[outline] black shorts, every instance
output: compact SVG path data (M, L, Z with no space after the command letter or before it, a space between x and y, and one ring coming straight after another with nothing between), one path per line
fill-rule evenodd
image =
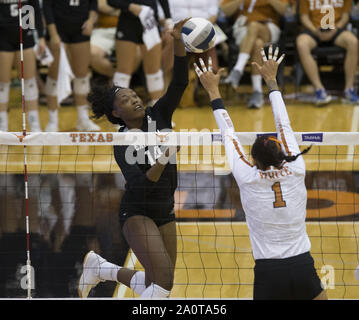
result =
M0 51L14 52L20 50L20 32L19 27L0 27ZM23 48L24 50L35 47L34 35L33 30L29 29L23 29Z
M311 36L316 42L319 47L322 46L333 46L335 45L335 41L340 34L346 30L342 29L338 29L335 35L328 41L324 42L320 40L317 36L310 31L308 30L303 31L302 33Z
M59 35L63 43L70 44L85 42L90 41L90 37L82 34L82 26L84 22L85 21L79 22L71 22L59 20L56 20L56 27Z
M159 227L160 227L171 222L175 221L175 213L174 208L165 209L161 210L138 210L138 208L133 207L132 210L130 206L126 208L121 208L119 214L119 219L121 230L123 226L127 219L133 216L138 216L138 215L147 217L154 221L155 224Z
M139 19L131 14L126 13L122 13L124 14L121 14L118 22L116 34L116 40L128 41L133 42L137 44L144 44L143 41L142 37L143 31L143 27Z
M314 261L309 252L307 252L293 257L282 259L259 259L255 261L254 276L254 285L253 300L311 300L318 296L323 291L321 283L314 266Z

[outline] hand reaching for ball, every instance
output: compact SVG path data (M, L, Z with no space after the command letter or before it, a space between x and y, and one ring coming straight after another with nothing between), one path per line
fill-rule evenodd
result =
M182 20L176 23L173 28L174 29L170 30L170 33L174 39L179 40L181 40L181 33L183 25L191 18L187 18L187 19Z

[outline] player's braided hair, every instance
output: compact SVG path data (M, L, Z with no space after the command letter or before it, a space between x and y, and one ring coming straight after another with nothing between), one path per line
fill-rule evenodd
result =
M282 150L281 146L281 142L274 137L263 136L259 136L256 140L252 147L251 152L252 157L255 159L265 168L272 166L279 168L282 166L283 161L289 162L293 162L300 156L307 153L311 148L313 146L310 146L297 155L290 156L285 154Z
M126 125L123 120L112 115L112 113L116 94L119 90L124 88L118 86L111 87L107 85L97 85L92 88L92 92L88 96L88 100L91 105L92 110L94 119L98 119L105 115L110 122L114 124L118 124L124 126Z

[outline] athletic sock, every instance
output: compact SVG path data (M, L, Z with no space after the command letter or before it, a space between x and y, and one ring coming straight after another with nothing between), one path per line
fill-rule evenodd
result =
M130 286L133 291L138 295L140 295L146 290L145 279L145 272L141 271L137 271L132 277L130 282Z
M117 278L117 274L121 267L111 263L107 261L101 263L99 269L99 275L100 279L105 280L118 282Z
M259 92L263 93L262 88L262 79L261 75L253 75L251 76L252 82L253 90Z
M250 57L250 55L246 53L240 53L238 57L237 61L234 67L234 69L240 72L243 72L244 68L245 68L246 64Z

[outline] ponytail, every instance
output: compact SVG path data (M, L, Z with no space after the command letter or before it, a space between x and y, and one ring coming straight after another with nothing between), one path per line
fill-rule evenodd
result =
M287 162L291 162L295 161L298 157L305 154L309 152L312 147L312 145L309 146L309 147L305 149L300 153L294 156L288 156L284 155L283 160L285 160Z
M310 146L300 153L294 156L289 156L285 154L282 150L281 146L281 142L274 137L263 136L259 136L256 140L252 147L251 154L254 159L255 159L265 168L272 166L279 168L282 166L283 161L289 162L293 162L300 156L308 153L312 146Z

